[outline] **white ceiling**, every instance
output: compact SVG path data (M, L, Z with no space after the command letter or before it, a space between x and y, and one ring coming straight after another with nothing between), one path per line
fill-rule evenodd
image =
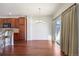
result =
M52 16L65 4L63 3L64 4L58 3L0 3L0 16L9 16L7 15L14 16L33 16L38 17L39 16L39 12L38 8L40 8L40 16Z

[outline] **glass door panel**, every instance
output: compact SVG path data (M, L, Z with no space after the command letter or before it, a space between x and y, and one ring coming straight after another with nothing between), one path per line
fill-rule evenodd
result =
M60 37L61 29L61 17L58 17L56 20L55 31L55 40L59 45L60 43L60 39L61 35Z

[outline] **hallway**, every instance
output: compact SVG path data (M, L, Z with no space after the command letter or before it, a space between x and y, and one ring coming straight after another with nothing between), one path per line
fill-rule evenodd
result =
M47 40L32 40L34 41L28 40L27 42L23 41L16 42L14 46L8 46L3 49L3 53L1 54L0 55L7 56L63 56L64 55L61 51L60 53L60 49L58 45L54 42L53 43Z

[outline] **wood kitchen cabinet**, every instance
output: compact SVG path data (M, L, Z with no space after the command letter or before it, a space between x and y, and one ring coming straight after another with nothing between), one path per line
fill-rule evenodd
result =
M16 18L1 18L0 20L0 24L3 25L3 23L11 23L11 27L14 28L15 28L15 22ZM2 26L1 25L1 27L2 27Z
M19 28L19 21L18 17L15 21L15 27L18 28Z
M3 20L4 19L0 18L0 28L2 28Z
M11 28L18 28L19 29L19 33L14 33L14 41L23 40L25 40L25 31L26 21L25 17L20 17L18 18L0 18L0 28L2 28L3 23L11 23Z
M19 19L19 23L20 25L24 25L25 23L25 17L20 17Z
M16 22L16 18L11 18L10 20L11 26L12 28L16 28L15 24L16 24L15 20Z
M19 27L20 31L19 29L20 33L20 39L23 39L21 40L25 39L25 17L20 17L19 20Z
M3 18L3 23L7 23L8 22L7 18Z
M15 24L17 27L18 29L19 27L19 33L16 34L15 32L15 40L25 40L25 25L26 25L25 21L25 17L18 17L20 18L16 19Z
M19 27L20 31L19 29L20 35L20 39L24 39L25 37L25 29L24 25L20 25Z

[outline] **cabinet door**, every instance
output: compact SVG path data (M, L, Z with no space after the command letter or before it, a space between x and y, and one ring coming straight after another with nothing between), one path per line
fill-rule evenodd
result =
M15 24L16 19L14 18L9 19L11 20L11 27L14 28L15 28L15 26L16 22Z
M16 41L21 40L25 40L25 18L23 17L21 17L15 20L15 24L16 28L17 28L19 29L19 33L15 34L17 33L14 34L15 41L18 40Z
M19 20L19 24L21 25L25 24L25 17L20 17Z
M19 36L20 38L20 33L14 33L14 41L20 40L20 39Z
M3 23L3 19L1 17L0 19L0 28L2 28Z
M3 23L7 23L7 18L3 18Z
M20 25L19 30L20 28L20 39L25 40L25 25Z
M7 18L5 19L6 21L4 22L8 23L11 23L11 18Z
M18 28L19 28L19 19L16 19L15 22L15 27Z
M21 40L25 40L25 17L20 17L19 20L19 24L20 34L20 38Z
M19 33L14 33L14 41L16 41L20 40L20 32L19 25L20 27L19 23L19 19L16 18L15 21L15 28L18 28L19 29Z

